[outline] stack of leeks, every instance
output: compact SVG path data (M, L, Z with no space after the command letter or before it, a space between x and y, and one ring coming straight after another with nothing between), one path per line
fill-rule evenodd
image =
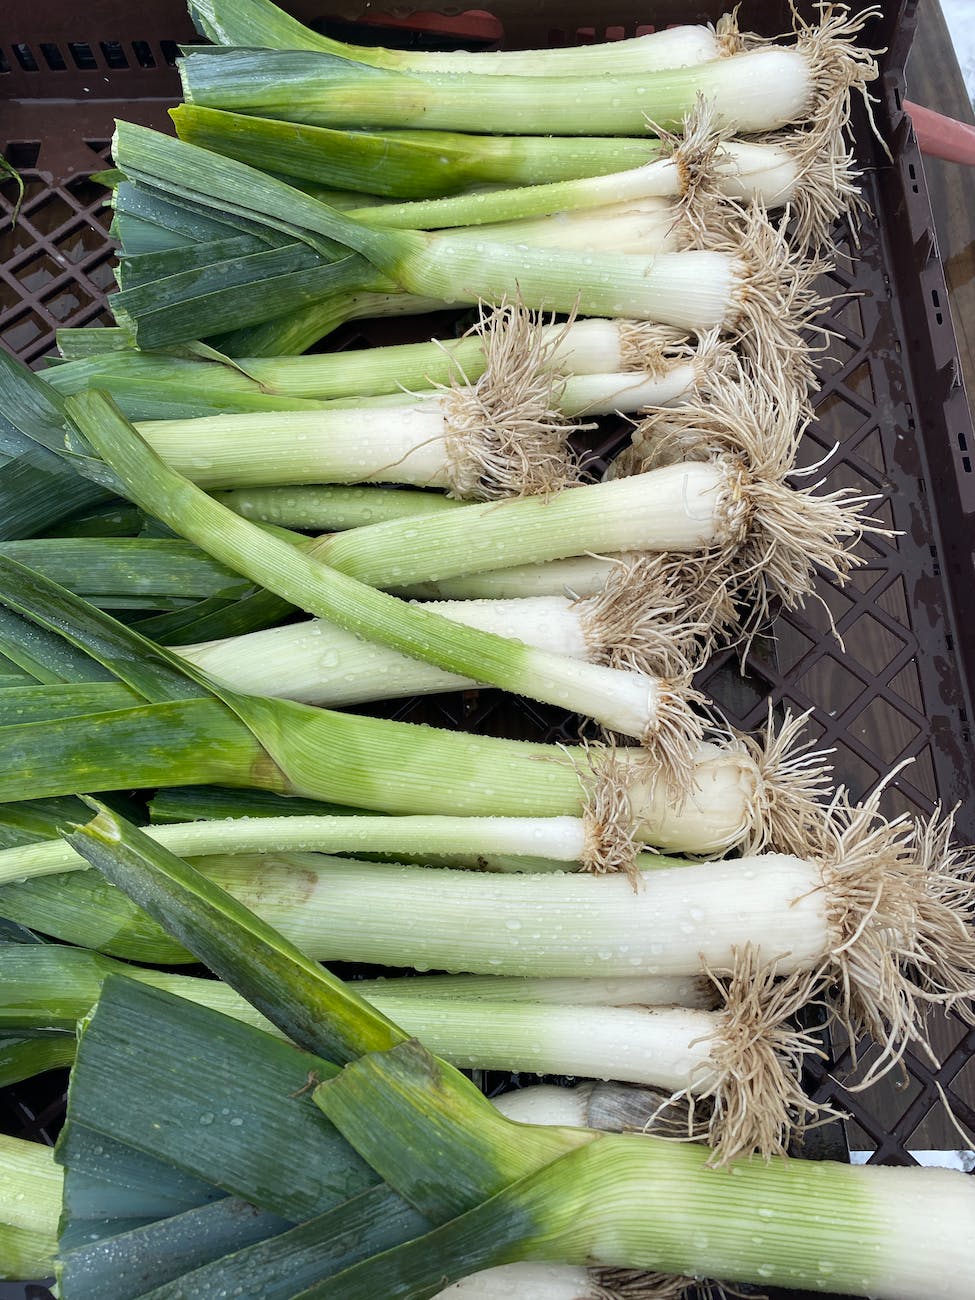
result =
M950 821L919 824L825 795L825 773L791 719L764 741L705 734L687 682L692 657L809 593L813 560L841 579L857 560L839 545L870 527L856 498L789 487L813 372L799 332L815 306L806 256L853 187L838 119L851 90L876 72L844 10L801 32L793 52L737 36L686 30L588 55L589 86L572 51L465 72L401 68L390 52L338 50L267 4L206 2L195 13L220 48L187 54L178 142L120 123L113 198L122 245L119 350L100 354L79 331L43 383L5 364L0 372L7 448L37 480L69 485L61 503L29 503L0 556L0 647L8 669L0 695L0 910L15 940L40 932L71 944L0 943L0 1080L77 1061L61 1161L67 1169L60 1280L65 1298L118 1295L433 1296L447 1280L520 1257L606 1266L600 1295L673 1294L693 1274L893 1296L932 1295L911 1260L866 1267L852 1239L871 1215L912 1243L920 1216L841 1170L789 1173L776 1159L816 1113L798 1076L816 1042L789 1019L832 987L837 1023L882 1043L874 1074L897 1063L929 1005L965 1007L975 965L964 857L949 846ZM711 1149L508 1126L448 1066L404 1042L409 1033L456 1066L609 1077L659 1087L691 1102L681 1130ZM638 744L554 746L444 732L320 707L491 684L588 716ZM470 337L373 354L290 357L348 315L485 300L495 305ZM651 407L611 480L581 487L566 444L581 420ZM320 959L462 973L360 983L354 996L315 964ZM551 118L532 117L546 130L628 131L634 139L459 136L454 129L514 130L543 91ZM659 198L678 179L680 210L651 205L632 253L606 199ZM813 116L763 161L727 129L756 130ZM815 1242L784 1226L744 1229L773 1193L791 1222L819 1215ZM690 123L672 158L649 165L644 113L667 129ZM155 790L153 799L114 797L86 830L61 836L90 815L79 793ZM780 225L719 198L788 202ZM227 984L155 970L199 959ZM678 1207L672 1227L644 1227L662 1194ZM498 1283L510 1294L543 1295L539 1273ZM104 1105L106 1071L140 1102ZM12 1229L51 1237L40 1206ZM728 1163L743 1182L737 1198L707 1165ZM634 1191L640 1215L598 1208ZM694 1202L713 1218L706 1233L688 1229ZM963 1260L942 1294L967 1294ZM386 593L457 598L415 607ZM128 1274L150 1257L161 1262L152 1282ZM537 218L593 208L596 221ZM478 116L456 116L461 83ZM614 252L589 246L604 225ZM840 184L817 209L827 173ZM627 59L663 59L660 75Z

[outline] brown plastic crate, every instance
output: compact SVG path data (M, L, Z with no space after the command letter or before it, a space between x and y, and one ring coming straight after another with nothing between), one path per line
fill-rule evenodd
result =
M865 40L888 49L876 88L875 121L893 156L888 160L858 107L855 132L873 214L862 222L858 250L841 230L839 268L829 279L837 298L826 321L835 334L825 361L816 423L805 439L806 464L838 448L823 470L826 487L849 486L878 496L877 514L904 534L895 543L865 542L866 564L842 592L823 580L820 588L844 644L832 637L826 614L815 606L776 621L773 641L756 648L744 677L730 654L716 656L699 682L733 723L748 729L762 724L769 704L813 711L811 734L835 749L836 775L860 797L904 758L916 760L896 777L885 797L888 811L930 812L936 804L959 806L958 837L975 842L975 778L970 731L975 625L960 615L965 590L972 590L975 440L947 307L947 294L916 141L900 102L919 0L884 0ZM65 4L46 14L25 0L7 0L0 51L0 146L25 175L28 193L17 228L0 230L0 343L33 364L52 351L54 328L110 320L105 301L112 252L98 190L86 177L105 160L115 116L165 128L165 109L180 94L173 64L179 43L197 39L179 0L145 0L136 13L113 0L92 0L79 15ZM399 44L412 28L519 46L562 44L628 35L672 22L712 21L727 4L618 0L594 6L575 0L490 0L473 15L430 0L419 13L400 5L378 19L368 4L290 0L289 10L314 25L355 23L368 11L371 36ZM910 1163L908 1148L958 1145L938 1097L942 1087L963 1125L975 1125L971 1073L975 1034L953 1016L931 1026L942 1067L909 1054L903 1078L855 1095L840 1085L851 1065L846 1051L812 1071L816 1097L831 1100L852 1116L855 1146L874 1147L873 1161ZM517 709L490 693L471 693L397 705L394 716L546 739L573 736L577 721L525 702ZM62 1114L63 1075L0 1093L0 1128L50 1141ZM744 0L741 25L770 35L792 27L786 0ZM329 346L408 339L415 324L347 327ZM621 443L620 430L607 426L599 455L610 457ZM13 185L0 185L0 206L12 207ZM0 1296L32 1293L0 1285Z

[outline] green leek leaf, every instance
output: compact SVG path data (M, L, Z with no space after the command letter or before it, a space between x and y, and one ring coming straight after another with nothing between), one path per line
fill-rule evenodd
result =
M233 987L295 1042L340 1061L353 1059L364 1052L382 1050L406 1038L402 1031L208 878L103 806L94 820L64 837L76 851L131 897L212 970Z

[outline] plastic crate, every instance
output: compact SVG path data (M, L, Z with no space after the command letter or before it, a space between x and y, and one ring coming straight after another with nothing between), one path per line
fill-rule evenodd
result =
M861 223L858 248L840 231L838 267L825 287L837 296L826 321L832 332L814 424L804 441L804 463L817 462L837 447L822 472L826 489L847 486L877 496L876 514L903 534L894 542L864 542L865 565L842 592L824 580L818 586L830 614L814 605L773 625L774 639L756 646L743 677L732 654L718 654L698 682L733 723L747 729L762 725L769 704L813 711L809 734L834 750L836 778L861 797L902 760L912 758L884 794L888 812L959 805L958 836L975 842L975 777L970 730L975 624L958 616L973 579L972 515L975 510L975 437L963 387L919 152L902 103L905 64L916 21L917 0L884 0L864 39L886 49L873 114L892 156L887 158L858 106L854 125L872 214ZM44 7L7 0L0 44L0 147L25 176L27 193L16 228L0 230L0 343L33 364L52 351L56 327L106 321L112 254L100 190L86 176L104 163L115 116L165 128L165 108L180 95L174 63L179 43L197 39L180 0L145 0L135 11L112 0L92 0L81 14L67 4ZM477 12L440 14L435 0L418 13L403 5L378 18L368 4L292 1L284 6L307 22L338 35L396 43L538 46L620 37L676 22L713 21L728 4L616 0L595 6L572 0L489 0ZM938 1016L930 1031L942 1067L908 1053L903 1075L862 1093L848 1092L850 1053L842 1050L810 1071L814 1095L850 1113L851 1146L873 1149L871 1160L910 1163L908 1147L957 1146L939 1094L942 1088L963 1125L975 1126L971 1069L975 1033L954 1017ZM526 702L514 705L489 692L398 703L392 716L537 739L571 738L578 721ZM63 1112L63 1076L52 1075L0 1095L0 1129L51 1141ZM417 338L415 321L349 325L327 342L329 347ZM792 28L786 0L743 0L741 27L772 35ZM623 441L620 429L607 424L598 455L608 459ZM44 1296L43 1290L0 1287L0 1295ZM0 206L13 207L14 186L0 185Z

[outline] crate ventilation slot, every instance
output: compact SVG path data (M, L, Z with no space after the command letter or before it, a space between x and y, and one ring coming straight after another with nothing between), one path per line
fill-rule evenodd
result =
M15 65L25 72L59 73L75 69L83 71L97 70L144 69L175 65L179 50L177 41L163 40L155 44L142 40L126 42L107 40L92 44L86 41L71 41L60 44L40 42L35 46L25 43L17 43L10 46L13 58L13 64L4 50L0 50L0 74L9 73Z

